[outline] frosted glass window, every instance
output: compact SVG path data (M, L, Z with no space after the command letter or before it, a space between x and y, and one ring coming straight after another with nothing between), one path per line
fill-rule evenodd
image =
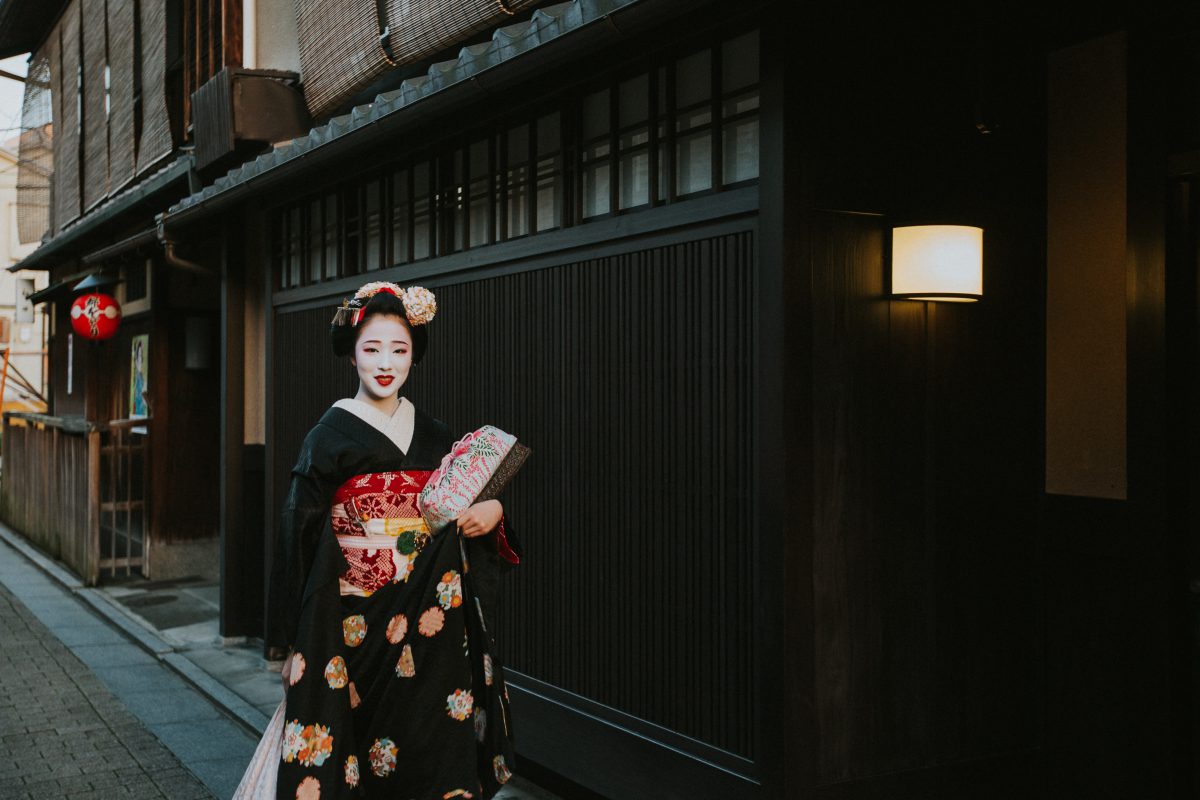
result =
M529 171L527 166L521 166L507 170L506 178L507 186L508 236L512 238L529 234L528 203L528 185Z
M676 97L675 102L676 108L685 108L711 99L712 74L711 55L710 50L704 50L679 60L676 65L675 80Z
M561 115L557 112L539 118L537 125L537 153L539 157L559 152L561 148Z
M562 223L562 180L561 157L539 160L537 167L537 192L536 196L537 210L536 231L542 231L560 227Z
M507 138L507 159L509 165L521 164L529 160L529 125L523 125L509 130Z
M293 287L300 286L302 282L301 261L301 208L297 206L289 210L288 215L288 272L289 278L288 285Z
M668 144L660 139L660 143L658 147L658 177L657 192L659 201L665 201L668 196L668 189L670 185L670 150Z
M723 131L723 183L731 184L759 177L759 121L757 116L725 124Z
M324 275L326 280L338 277L339 271L339 230L338 197L336 193L327 194L324 200L324 214L322 222L324 229Z
M408 191L408 170L400 170L393 176L392 205L392 258L393 264L399 264L406 263L409 259L409 217L410 207Z
M309 201L307 208L307 255L310 282L318 282L322 280L323 233L322 216L322 202L319 198Z
M649 107L649 77L646 73L635 78L623 82L619 88L619 126L623 128L646 121L648 117Z
M343 245L344 261L347 274L356 274L361 270L360 257L360 223L360 199L355 187L349 187L343 193Z
M489 225L490 207L488 191L488 180L486 176L471 181L470 212L470 235L469 240L472 247L489 243Z
M430 171L428 162L423 162L413 167L413 235L414 259L428 258L431 254L432 234L433 223L431 211L430 182Z
M585 150L583 156L582 185L583 213L584 218L610 213L611 208L610 186L611 172L609 156L610 148L607 143L602 143Z
M759 92L756 90L731 98L725 100L723 104L723 115L727 118L731 116L742 114L754 111L759 108Z
M722 93L729 93L759 83L759 36L756 30L723 42L722 47L721 71L722 75Z
M367 182L364 207L365 231L365 270L371 270L379 269L382 265L382 230L380 197L381 181L376 180Z
M619 188L620 192L620 207L625 209L649 203L649 152L644 148L636 152L622 156L620 164Z
M512 238L526 235L530 232L529 209L529 188L530 172L528 163L530 148L530 125L523 125L509 130L507 138L507 160L508 168L505 174L506 185L507 237Z
M712 120L712 112L710 107L706 106L681 113L677 116L676 127L676 131L682 133L698 127L706 126L710 124Z
M706 128L696 133L679 137L676 141L676 193L681 196L712 188L712 135L710 130Z
M465 248L467 243L468 214L468 203L464 172L464 160L470 155L466 149L460 149L440 161L443 183L440 198L443 205L441 222L445 225L442 244L452 252L456 252Z
M490 143L488 139L481 139L470 146L470 154L469 175L472 180L488 175L490 171L489 159L490 147Z
M589 140L608 135L610 128L610 110L609 91L605 89L591 94L585 97L582 104L582 124L581 129L583 140Z

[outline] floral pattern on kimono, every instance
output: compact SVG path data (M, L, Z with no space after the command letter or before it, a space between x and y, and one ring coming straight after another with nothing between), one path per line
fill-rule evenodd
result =
M429 533L422 547L407 555L395 549L342 546L338 536L395 536L422 523L415 507L417 495L454 441L445 425L417 410L412 441L406 453L365 421L341 408L332 408L306 438L298 460L280 524L269 606L267 643L303 653L286 698L287 740L279 767L277 798L292 800L302 788L325 799L386 798L492 797L509 774L495 765L512 763L511 718L490 624L500 574L510 567L519 551L507 518L493 535L465 539L450 525Z

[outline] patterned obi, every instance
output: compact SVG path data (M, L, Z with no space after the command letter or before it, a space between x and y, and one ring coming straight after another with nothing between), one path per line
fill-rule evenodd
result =
M422 545L427 541L430 532L419 510L418 496L433 472L425 469L359 474L349 479L334 494L332 510L332 526L349 566L339 579L340 594L366 597L391 582L407 581Z

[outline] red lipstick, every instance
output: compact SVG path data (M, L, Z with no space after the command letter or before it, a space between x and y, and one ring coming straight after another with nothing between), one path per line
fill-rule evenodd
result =
M381 385L385 387L390 385L394 380L396 376L377 376L376 381Z

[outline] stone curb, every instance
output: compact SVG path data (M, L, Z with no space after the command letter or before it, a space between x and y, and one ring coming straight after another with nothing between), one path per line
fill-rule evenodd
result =
M38 550L4 524L0 522L0 538L61 587L79 598L111 625L190 684L228 716L256 737L260 737L268 724L269 718L189 660L143 621L128 612L101 590L87 586L63 565Z

